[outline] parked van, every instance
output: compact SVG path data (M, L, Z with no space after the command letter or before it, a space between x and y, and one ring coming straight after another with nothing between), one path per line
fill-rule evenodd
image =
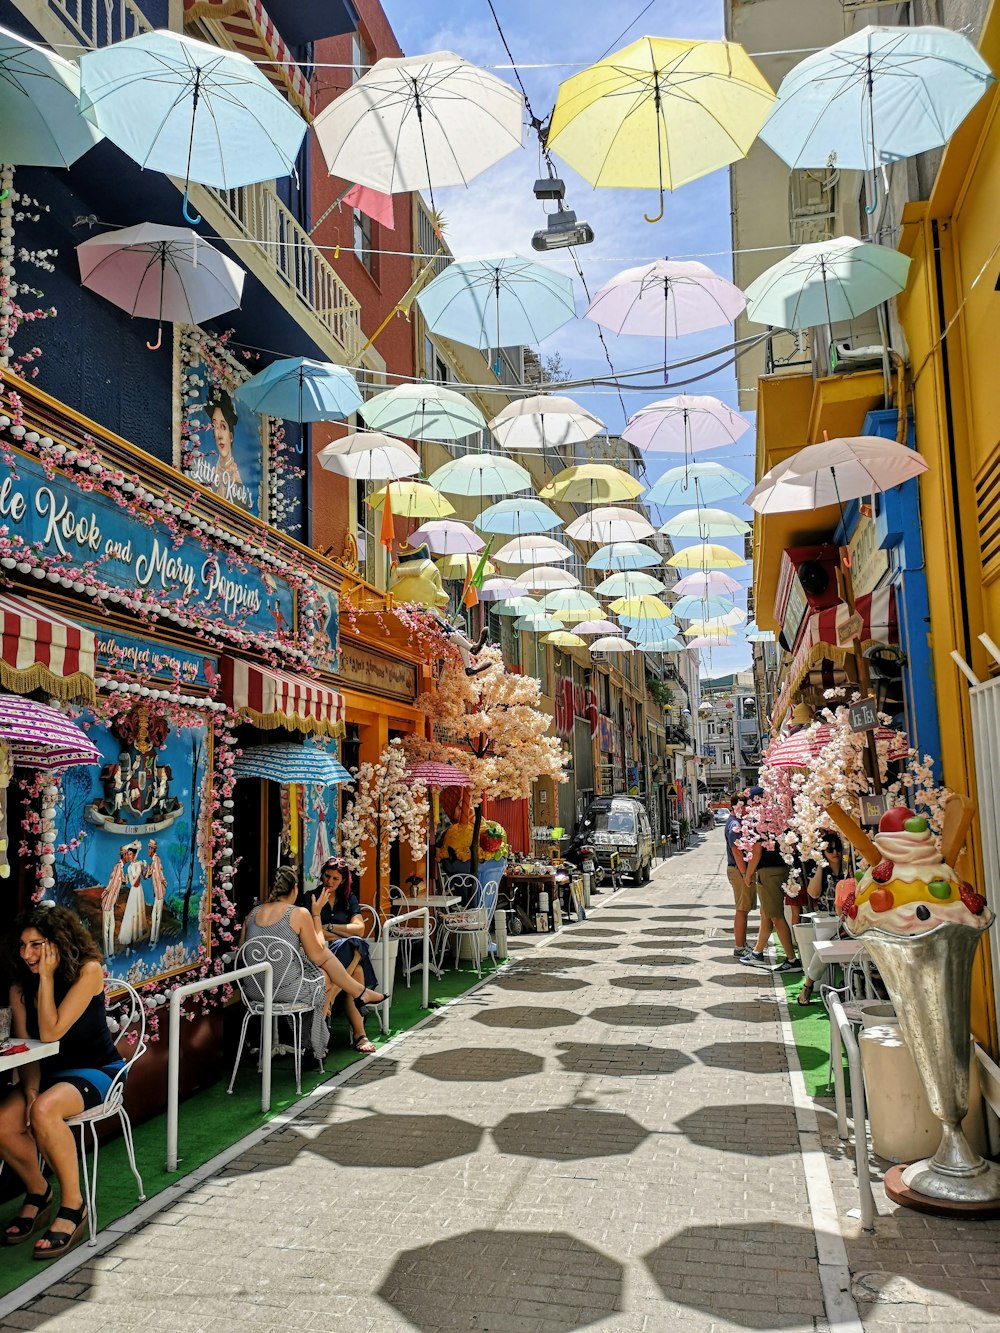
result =
M574 835L568 854L570 860L579 864L583 847L589 848L593 855L596 879L599 884L607 877L611 867L613 854L618 853L618 871L629 876L638 884L645 884L650 877L653 855L652 831L646 809L638 799L625 796L597 797L588 808Z

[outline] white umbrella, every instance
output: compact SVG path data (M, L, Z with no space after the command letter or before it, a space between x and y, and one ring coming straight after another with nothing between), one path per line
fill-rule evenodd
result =
M485 580L479 591L479 601L484 602L493 602L516 597L520 591L513 579L499 576Z
M912 449L875 436L829 439L803 448L764 475L747 497L747 504L759 513L811 510L887 491L927 471L928 463Z
M428 479L428 483L444 493L465 496L479 496L481 504L484 496L505 495L531 489L533 480L527 470L505 456L484 454L467 454L449 461L436 469Z
M316 456L323 469L355 479L385 482L413 476L419 473L421 464L418 453L404 442L378 432L357 432L325 446Z
M605 636L609 635L622 636L622 631L620 626L606 619L596 619L580 623L574 626L574 632L579 635L588 636Z
M543 564L562 563L571 558L573 551L564 544L543 534L533 533L514 538L493 553L493 559L502 564Z
M565 530L569 537L598 544L628 541L640 541L655 534L655 528L644 516L633 510L615 506L607 506L597 508L573 521Z
M448 519L434 520L426 520L409 535L408 541L411 546L416 547L426 545L433 555L452 555L477 554L483 550L485 543L469 526L457 520Z
M543 614L540 602L526 595L514 595L508 599L504 599L496 608L497 614L516 617L528 614ZM514 582L515 593L523 592L523 588Z
M536 395L510 404L487 423L497 442L509 450L539 450L547 447L556 448L588 441L605 428L600 420L569 398L555 395Z
M576 588L580 586L580 581L576 577L561 569L543 566L530 568L518 576L514 581L519 588L526 590L546 590Z
M736 593L744 586L740 583L720 570L698 570L682 578L670 589L671 593L681 596L686 595L703 596L724 593Z
M620 635L602 637L594 640L590 645L590 653L604 652L628 654L637 651L636 645Z
M644 450L654 452L694 453L734 443L750 428L751 423L719 399L706 395L682 395L652 403L632 415L622 433L622 438Z

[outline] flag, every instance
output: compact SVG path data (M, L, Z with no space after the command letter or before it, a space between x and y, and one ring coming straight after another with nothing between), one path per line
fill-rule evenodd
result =
M468 556L469 566L469 571L464 585L462 599L463 605L470 609L479 603L479 591L482 587L490 548L492 544L492 537L479 557L480 558L474 570L472 566L472 559Z
M395 539L394 520L391 504L391 483L387 482L385 486L380 528L379 541L386 549L387 554L391 556Z

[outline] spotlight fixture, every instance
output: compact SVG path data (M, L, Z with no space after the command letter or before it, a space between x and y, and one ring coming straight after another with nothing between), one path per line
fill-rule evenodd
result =
M565 182L559 178L552 176L536 180L533 189L534 197L540 201L562 201L565 196Z
M531 242L533 250L545 252L563 248L591 244L595 238L593 230L587 222L578 222L575 212L561 207L557 211L549 215L546 229L535 232Z

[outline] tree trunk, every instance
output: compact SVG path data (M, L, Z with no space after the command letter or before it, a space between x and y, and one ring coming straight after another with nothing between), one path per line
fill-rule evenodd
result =
M478 876L480 859L479 854L479 844L480 832L483 820L483 803L481 802L475 807L470 852L470 868L472 874Z

